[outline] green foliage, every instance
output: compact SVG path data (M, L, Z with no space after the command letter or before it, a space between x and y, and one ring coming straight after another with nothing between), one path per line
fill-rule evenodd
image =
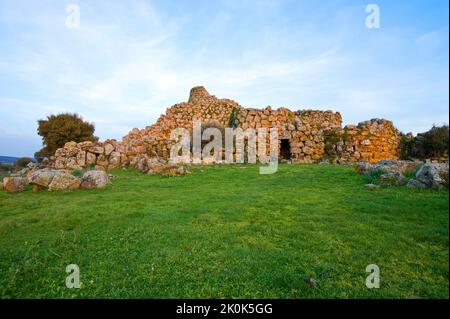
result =
M414 170L410 171L407 171L403 172L403 176L408 179L414 179L416 178L416 174L419 169L423 165L419 164L415 166Z
M415 138L410 135L402 135L400 142L399 155L401 159L406 159L417 158L419 159L436 158L448 156L449 146L449 128L447 124L442 126L434 126L427 132L418 134Z
M229 119L229 123L228 123L230 127L235 128L238 126L238 119L239 109L234 107L230 115Z
M380 178L380 176L386 173L383 169L376 169L369 172L369 173L364 175L368 184L379 184Z
M15 167L21 169L21 168L25 168L30 162L32 162L34 161L30 158L26 157L22 157L17 159L14 165Z
M331 130L324 132L324 138L326 143L335 144L342 140L342 136L341 135L337 129L331 129Z
M363 189L364 179L350 167L327 165L293 165L281 164L276 174L260 176L257 165L243 165L191 167L192 174L181 178L168 179L161 176L143 174L134 170L114 170L115 181L105 189L83 190L66 193L50 192L9 194L0 191L0 298L371 298L448 298L449 280L448 222L449 194L447 190L411 190L404 187L381 188L376 192ZM380 266L382 279L380 289L367 289L364 283L367 274L364 269L370 262ZM65 288L66 266L74 263L80 266L82 289ZM317 279L317 288L310 288L304 281L305 277Z
M13 169L13 165L9 164L6 164L0 163L0 170L3 171L11 171Z
M82 177L84 173L83 170L77 169L72 169L71 172L73 176L81 178Z
M400 142L398 152L399 158L403 160L411 159L412 157L412 152L414 145L414 137L410 134L402 134L400 138Z
M79 115L75 114L64 113L62 114L48 116L47 119L38 121L38 134L42 137L44 148L37 152L35 156L40 158L53 155L57 149L63 147L65 143L72 141L78 142L89 141L95 142L99 139L93 135L95 130L94 124L84 121Z
M2 182L3 178L8 176L13 170L13 165L9 164L4 164L0 163L0 182Z

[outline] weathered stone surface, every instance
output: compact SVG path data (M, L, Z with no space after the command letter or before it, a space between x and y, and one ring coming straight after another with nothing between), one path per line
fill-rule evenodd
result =
M407 187L410 188L415 189L413 188L422 189L428 187L424 184L414 179L410 179L407 184Z
M104 155L102 154L97 157L97 162L95 163L99 166L101 166L107 168L109 164L108 158Z
M289 149L282 152L281 148L287 147L279 141L278 150L281 160L296 163L311 163L326 159L333 163L345 164L363 161L374 163L384 159L397 159L397 153L400 137L399 133L390 121L383 119L374 119L342 128L342 118L340 113L331 111L305 110L294 111L281 107L276 109L269 106L263 109L245 108L231 99L220 99L212 95L203 87L196 87L191 90L188 102L178 103L167 109L166 113L160 116L156 123L141 129L134 128L121 141L107 140L103 143L84 142L80 143L70 142L55 152L54 167L61 169L78 166L87 167L94 165L104 168L135 167L145 172L149 169L145 157L157 157L168 161L172 144L171 131L176 128L192 129L193 121L199 120L206 126L221 128L230 127L246 129L277 128L280 139L288 140ZM87 152L85 162L81 151ZM69 158L76 158L76 164ZM268 146L267 154L271 151ZM269 133L266 140L270 140Z
M109 156L114 150L115 149L113 145L109 144L105 144L104 148L104 152L106 156Z
M104 154L104 147L97 145L95 146L93 146L88 149L89 152L100 155L100 154Z
M111 169L120 167L121 161L121 154L118 152L112 151L109 160L109 164L108 168Z
M363 186L367 189L376 189L380 188L380 186L375 184L366 184Z
M96 155L92 153L88 152L87 151L86 158L86 166L88 166L95 165L96 163Z
M361 162L357 163L355 168L356 172L365 174L369 174L374 171L380 170L382 173L380 177L380 182L384 184L401 184L406 183L406 179L403 175L407 172L414 172L419 162L408 161L390 160L383 160L376 164L373 164L365 162Z
M54 165L56 169L65 169L67 166L67 158L62 157L58 157L55 162L55 165Z
M41 186L46 188L49 187L49 186L53 179L57 174L64 174L62 171L45 169L34 171L29 180L29 182L33 185Z
M106 186L110 182L108 174L104 171L98 170L90 170L92 171L88 171L83 175L81 184L81 188L86 189L97 188L101 188Z
M24 191L26 184L26 182L25 178L19 177L5 177L3 180L3 189L7 191L8 192L20 192Z
M78 143L78 146L80 149L85 151L94 146L94 143L90 141L84 141L86 142L82 142Z
M65 168L72 169L82 169L83 167L79 165L77 161L77 157L71 157L67 159L67 163Z
M86 151L80 150L77 154L76 158L77 160L77 164L82 167L86 167Z
M448 163L426 163L417 171L416 175L416 179L423 184L428 188L441 188L448 185L449 166Z
M80 179L70 174L66 173L57 173L53 178L51 182L48 186L49 190L56 191L68 191L77 189L80 187L81 181Z
M77 147L77 143L73 141L65 143L64 148L66 149L71 148L75 148Z

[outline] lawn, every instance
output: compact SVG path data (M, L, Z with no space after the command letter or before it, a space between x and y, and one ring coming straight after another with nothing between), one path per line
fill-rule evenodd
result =
M324 165L284 165L274 175L258 175L258 166L248 165L199 167L191 168L191 176L169 177L144 175L134 170L119 170L111 172L116 176L111 186L100 190L82 190L66 193L50 192L9 194L0 190L0 298L245 298L448 298L449 294L449 205L448 190L413 190L398 186L369 190L364 188L364 177L355 173L351 167ZM65 285L67 264L76 264L80 267L81 289L68 289ZM380 267L380 289L369 289L365 286L366 268L371 263ZM312 287L305 283L305 278L314 278L318 286Z

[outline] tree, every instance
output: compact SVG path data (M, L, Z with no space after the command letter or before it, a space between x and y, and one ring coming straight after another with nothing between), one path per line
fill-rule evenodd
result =
M22 157L17 159L14 165L18 168L24 168L31 162L33 162L34 161L30 158L26 157Z
M44 147L40 151L36 152L35 157L39 159L40 158L52 156L58 148L63 147L65 143L72 141L79 142L87 141L98 142L98 137L94 136L95 129L94 124L84 121L78 114L63 113L61 114L48 116L47 119L39 120L38 123L38 133L42 138Z
M410 134L402 135L400 143L399 154L401 159L409 159L413 158L422 159L446 157L449 151L449 129L448 125L438 126L434 125L428 132L420 133L415 137Z

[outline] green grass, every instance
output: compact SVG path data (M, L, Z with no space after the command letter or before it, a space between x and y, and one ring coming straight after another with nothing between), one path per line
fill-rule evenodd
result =
M258 175L258 165L191 167L192 175L172 178L146 175L133 171L113 171L117 177L110 186L101 190L81 190L68 193L43 192L11 194L0 192L0 298L80 298L161 298L449 298L449 277L448 190L415 190L393 186L372 190L364 189L365 178L350 167L325 165L280 165L278 173L271 175ZM65 288L66 266L73 263L80 266L82 289ZM365 285L367 264L378 264L381 274L381 288L368 290ZM310 277L317 279L317 288L309 287L303 280Z

